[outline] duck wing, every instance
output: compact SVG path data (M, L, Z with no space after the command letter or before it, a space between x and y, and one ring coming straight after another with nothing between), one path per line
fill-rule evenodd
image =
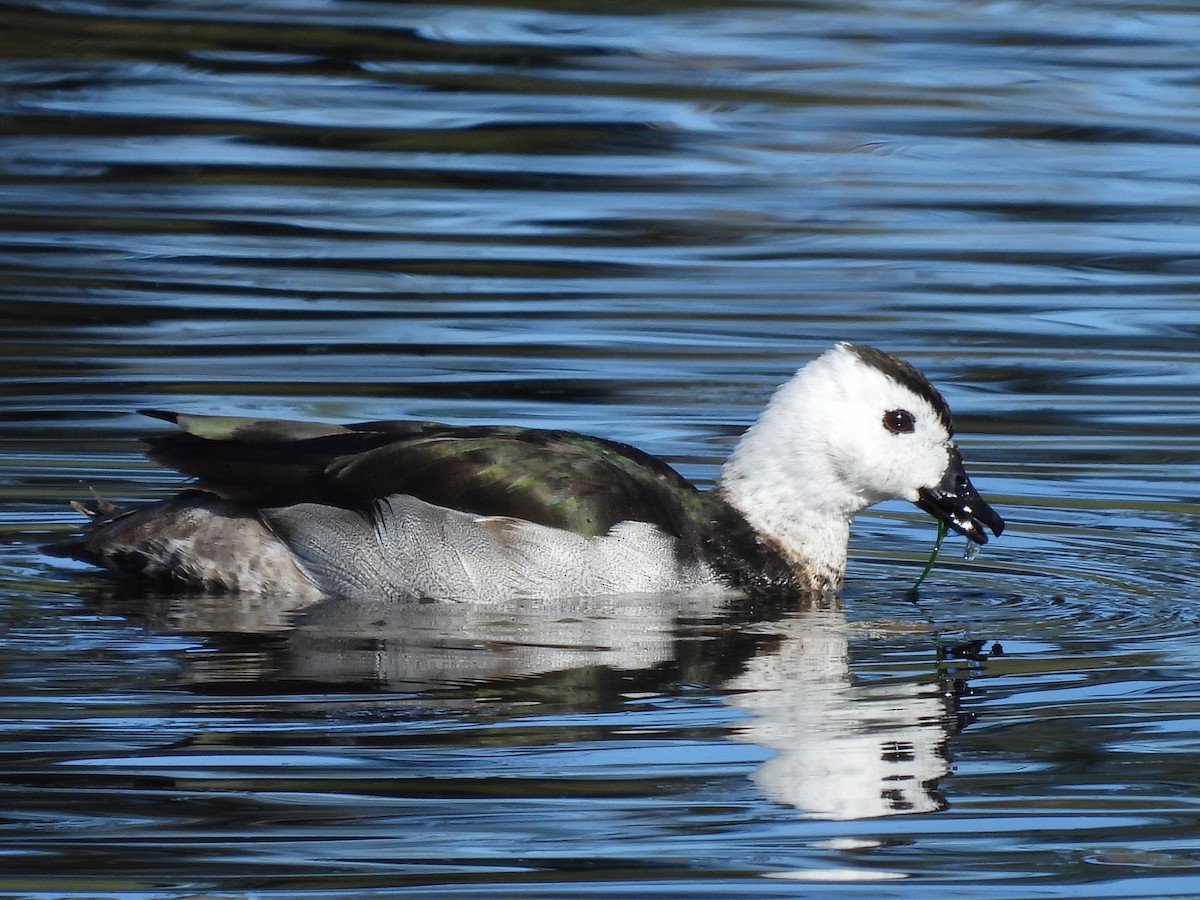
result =
M200 486L223 497L262 507L314 502L347 508L366 508L385 496L409 495L437 505L479 515L511 517L587 535L605 534L620 521L646 521L692 544L704 529L709 498L665 463L631 446L571 432L503 426L455 426L419 421L385 421L337 425L279 420L194 415L147 409L146 414L175 423L182 431L148 438L150 459L197 478Z

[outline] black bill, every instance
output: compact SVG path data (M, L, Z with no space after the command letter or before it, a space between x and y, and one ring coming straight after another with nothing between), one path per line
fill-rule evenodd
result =
M922 488L916 506L946 523L950 527L978 544L985 544L988 540L985 527L999 537L1004 528L1004 521L981 497L971 483L965 471L961 454L956 447L951 447L950 462L942 482L935 488Z

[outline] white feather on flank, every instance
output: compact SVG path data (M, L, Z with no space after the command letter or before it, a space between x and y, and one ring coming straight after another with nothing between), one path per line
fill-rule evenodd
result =
M567 596L681 591L708 588L725 591L709 568L701 564L682 564L676 559L675 540L649 523L631 521L618 524L607 535L590 537L509 517L483 517L440 507L404 494L377 500L371 515L309 503L264 511L267 522L291 547L301 565L317 583L340 595L379 597L390 585L395 595L493 602L512 597L544 599Z

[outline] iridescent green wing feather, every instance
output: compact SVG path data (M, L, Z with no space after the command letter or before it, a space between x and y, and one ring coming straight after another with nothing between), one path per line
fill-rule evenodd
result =
M338 459L327 471L343 495L362 500L395 493L410 494L436 504L485 515L510 516L591 535L606 533L614 524L631 519L655 523L668 532L681 536L695 528L693 517L700 512L701 494L668 466L632 447L568 432L503 427L485 428L427 428L420 434L394 440L374 450Z
M157 410L142 410L143 414L175 423L181 431L144 437L151 460L197 478L199 486L223 497L262 506L312 501L329 502L326 468L337 458L371 450L401 436L419 431L426 423L415 422L393 423L393 432L380 428L359 432L348 426L270 419L195 415Z
M313 501L343 506L366 506L379 497L406 493L439 505L488 516L510 516L589 535L605 533L618 522L631 519L649 522L689 541L702 529L707 510L706 497L665 464L630 446L568 432L508 427L456 427L424 422L370 422L343 426L251 419L152 413L180 425L182 432L151 438L151 458L198 478L202 486L224 496L261 506Z

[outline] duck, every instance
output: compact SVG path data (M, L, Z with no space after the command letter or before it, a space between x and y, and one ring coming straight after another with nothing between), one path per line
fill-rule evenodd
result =
M700 489L663 461L625 443L564 430L403 420L336 424L145 410L141 413L172 423L177 429L145 438L149 458L196 480L170 499L122 511L101 501L74 505L92 519L84 529L49 550L121 574L177 587L221 592L288 593L308 597L473 601L693 591L801 594L836 592L844 582L851 521L858 512L886 500L907 500L979 546L1002 533L1004 522L975 489L964 468L948 404L924 375L906 361L868 345L843 342L807 363L777 389L758 418L738 440L712 489Z

